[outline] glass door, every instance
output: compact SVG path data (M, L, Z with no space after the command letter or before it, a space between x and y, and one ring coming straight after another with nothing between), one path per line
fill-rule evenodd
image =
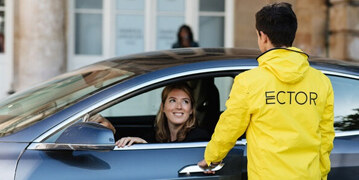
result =
M178 29L181 25L185 23L185 17L184 19L185 11L185 1L183 0L158 0L157 3L157 24L156 29L157 27L156 38L157 36L156 43L157 41L156 48L158 50L169 49L173 46L171 45L176 42Z
M116 46L115 54L118 56L137 53L142 52L145 50L144 44L145 24L144 12L145 8L145 0L116 0L116 20L115 33L116 43L115 48Z

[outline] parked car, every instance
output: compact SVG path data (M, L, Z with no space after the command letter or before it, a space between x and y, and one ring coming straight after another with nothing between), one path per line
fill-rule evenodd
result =
M238 74L257 66L256 57L261 53L257 50L224 48L187 48L143 53L110 59L59 76L30 89L13 95L1 101L0 106L0 165L1 179L14 179L18 180L29 179L145 179L216 179L220 178L247 179L246 156L246 137L241 137L225 159L223 167L219 167L216 175L204 175L195 164L202 159L207 142L190 142L135 144L129 147L121 148L115 147L115 141L121 137L142 135L153 130L154 120L160 104L160 94L163 87L174 82L187 81L195 90L196 108L198 112L199 127L212 133L220 114L225 108L225 102L228 97L234 77ZM331 80L335 94L335 124L336 136L331 157L331 171L328 179L358 179L359 172L359 66L341 61L315 57L310 59L311 65L326 74ZM115 135L108 129L96 123L87 120L98 113L110 120L116 129Z

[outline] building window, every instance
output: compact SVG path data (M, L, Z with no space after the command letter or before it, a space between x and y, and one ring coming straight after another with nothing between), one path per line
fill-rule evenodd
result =
M115 30L116 36L116 54L117 56L130 54L142 52L145 50L144 45L144 10L145 4L144 0L117 0L116 11L116 32Z
M233 6L233 0L104 0L68 0L70 12L69 17L69 41L68 71L77 68L111 57L156 50L171 49L173 44L177 41L177 33L180 26L184 24L189 25L192 29L195 41L199 41L200 47L232 47L228 40L234 39L230 33L224 33L228 15L228 5Z
M157 20L156 47L157 50L170 49L177 39L177 33L178 29L185 21L184 17L185 7L185 1L183 0L158 0L157 3Z
M102 10L103 8L101 0L76 0L75 3L75 54L80 55L102 55L102 23L103 25L102 18Z
M224 47L224 33L225 11L225 1L221 0L200 0L199 11L200 9L199 16L199 42L202 47Z

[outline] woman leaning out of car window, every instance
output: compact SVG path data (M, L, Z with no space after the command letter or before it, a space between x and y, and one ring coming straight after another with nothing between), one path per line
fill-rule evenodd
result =
M206 141L210 140L210 135L204 130L200 129L196 127L197 122L195 116L196 112L194 106L194 99L189 86L185 83L180 83L166 86L162 92L161 99L161 105L155 121L155 130L151 133L142 138L138 137L123 137L116 142L117 147L121 147L130 146L135 143L151 143L174 142L183 142Z

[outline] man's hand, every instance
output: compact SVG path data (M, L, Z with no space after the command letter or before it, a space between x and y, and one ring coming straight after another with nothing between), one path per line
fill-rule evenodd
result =
M203 169L204 169L204 173L207 174L215 174L215 171L210 170L214 167L209 167L204 159L203 160L197 163L197 165ZM219 164L218 162L217 166Z

